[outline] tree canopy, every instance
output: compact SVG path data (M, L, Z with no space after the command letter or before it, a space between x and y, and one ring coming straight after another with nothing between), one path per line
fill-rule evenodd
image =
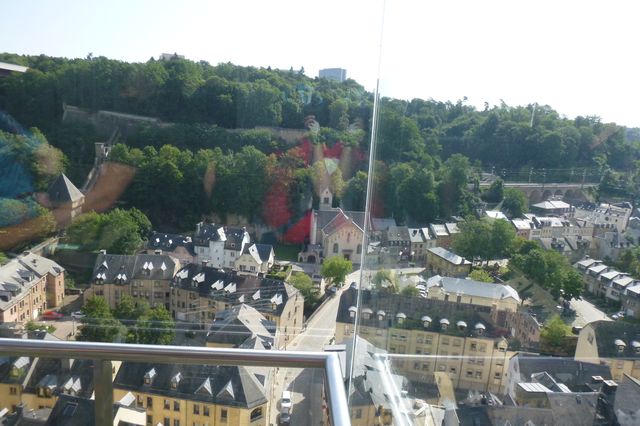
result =
M325 259L322 265L321 271L321 275L330 281L331 284L336 285L343 285L347 275L352 272L353 269L351 261L341 256L334 256Z

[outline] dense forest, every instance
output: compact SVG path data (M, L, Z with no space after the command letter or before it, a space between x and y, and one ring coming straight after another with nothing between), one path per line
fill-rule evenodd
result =
M76 59L0 54L0 60L31 67L28 72L0 79L0 109L14 118L2 120L2 131L18 134L26 127L38 127L51 145L62 151L65 170L75 183L82 183L93 162L94 142L101 140L93 126L61 123L64 103L94 111L107 110L160 118L167 125L142 127L117 141L110 159L136 168L135 179L124 195L124 202L147 213L155 228L186 230L208 213L237 214L285 230L296 226L317 199L319 187L329 186L335 195L334 204L350 209L363 209L366 191L367 163L374 96L352 79L341 83L306 76L303 71L286 71L174 59L129 63L98 57ZM601 194L638 199L639 132L590 117L567 118L545 105L509 106L505 104L478 109L461 100L457 102L415 99L409 101L383 98L380 107L373 208L377 215L393 215L400 223L415 224L471 213L481 195L468 189L480 168L512 180L578 181L584 177L601 182ZM294 146L255 126L307 129L304 137Z

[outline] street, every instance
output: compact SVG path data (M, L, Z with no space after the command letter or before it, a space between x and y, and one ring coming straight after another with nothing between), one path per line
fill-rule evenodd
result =
M321 424L323 419L322 410L322 389L324 377L322 370L314 369L303 369L287 368L277 370L272 386L270 424L277 424L280 398L284 389L292 392L293 409L291 415L291 423L295 425L302 425ZM285 348L289 350L314 351L322 351L325 345L329 344L335 333L335 321L342 288L336 295L326 300L306 324L306 328ZM347 276L343 289L348 287L352 281L359 281L360 271L355 271Z

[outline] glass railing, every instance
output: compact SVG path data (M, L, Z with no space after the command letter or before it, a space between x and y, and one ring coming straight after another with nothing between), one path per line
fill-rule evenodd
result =
M76 421L92 421L86 417L92 414L96 425L113 425L122 422L139 425L169 424L175 426L182 424L245 424L260 425L282 423L307 424L328 423L338 425L350 425L343 373L344 355L333 352L314 352L183 347L58 341L25 339L0 339L3 379L3 414L9 421L36 418L62 425Z
M0 5L0 16L16 17L0 27L0 37L12 52L0 52L0 337L0 386L0 422L93 417L98 422L172 426L326 424L383 425L640 424L635 407L640 400L640 210L640 141L630 65L599 59L598 46L608 46L622 58L637 47L630 44L633 10L608 6L571 8L388 1L323 3L312 8L256 2L161 6L94 4L88 8L46 8L38 15L21 3ZM60 43L50 33L53 23L72 30L89 21L102 30ZM136 40L158 42L137 46L113 25L116 16L135 20ZM202 40L220 41L213 52Z

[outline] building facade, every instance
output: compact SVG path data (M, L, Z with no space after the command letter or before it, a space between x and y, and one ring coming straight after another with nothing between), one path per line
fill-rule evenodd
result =
M30 321L37 319L45 310L55 308L62 305L64 296L64 269L56 263L47 258L28 252L26 252L16 258L12 259L0 268L0 323L8 323L25 324Z
M435 247L427 250L426 267L431 274L453 277L466 277L471 271L472 263L469 261L442 247Z

